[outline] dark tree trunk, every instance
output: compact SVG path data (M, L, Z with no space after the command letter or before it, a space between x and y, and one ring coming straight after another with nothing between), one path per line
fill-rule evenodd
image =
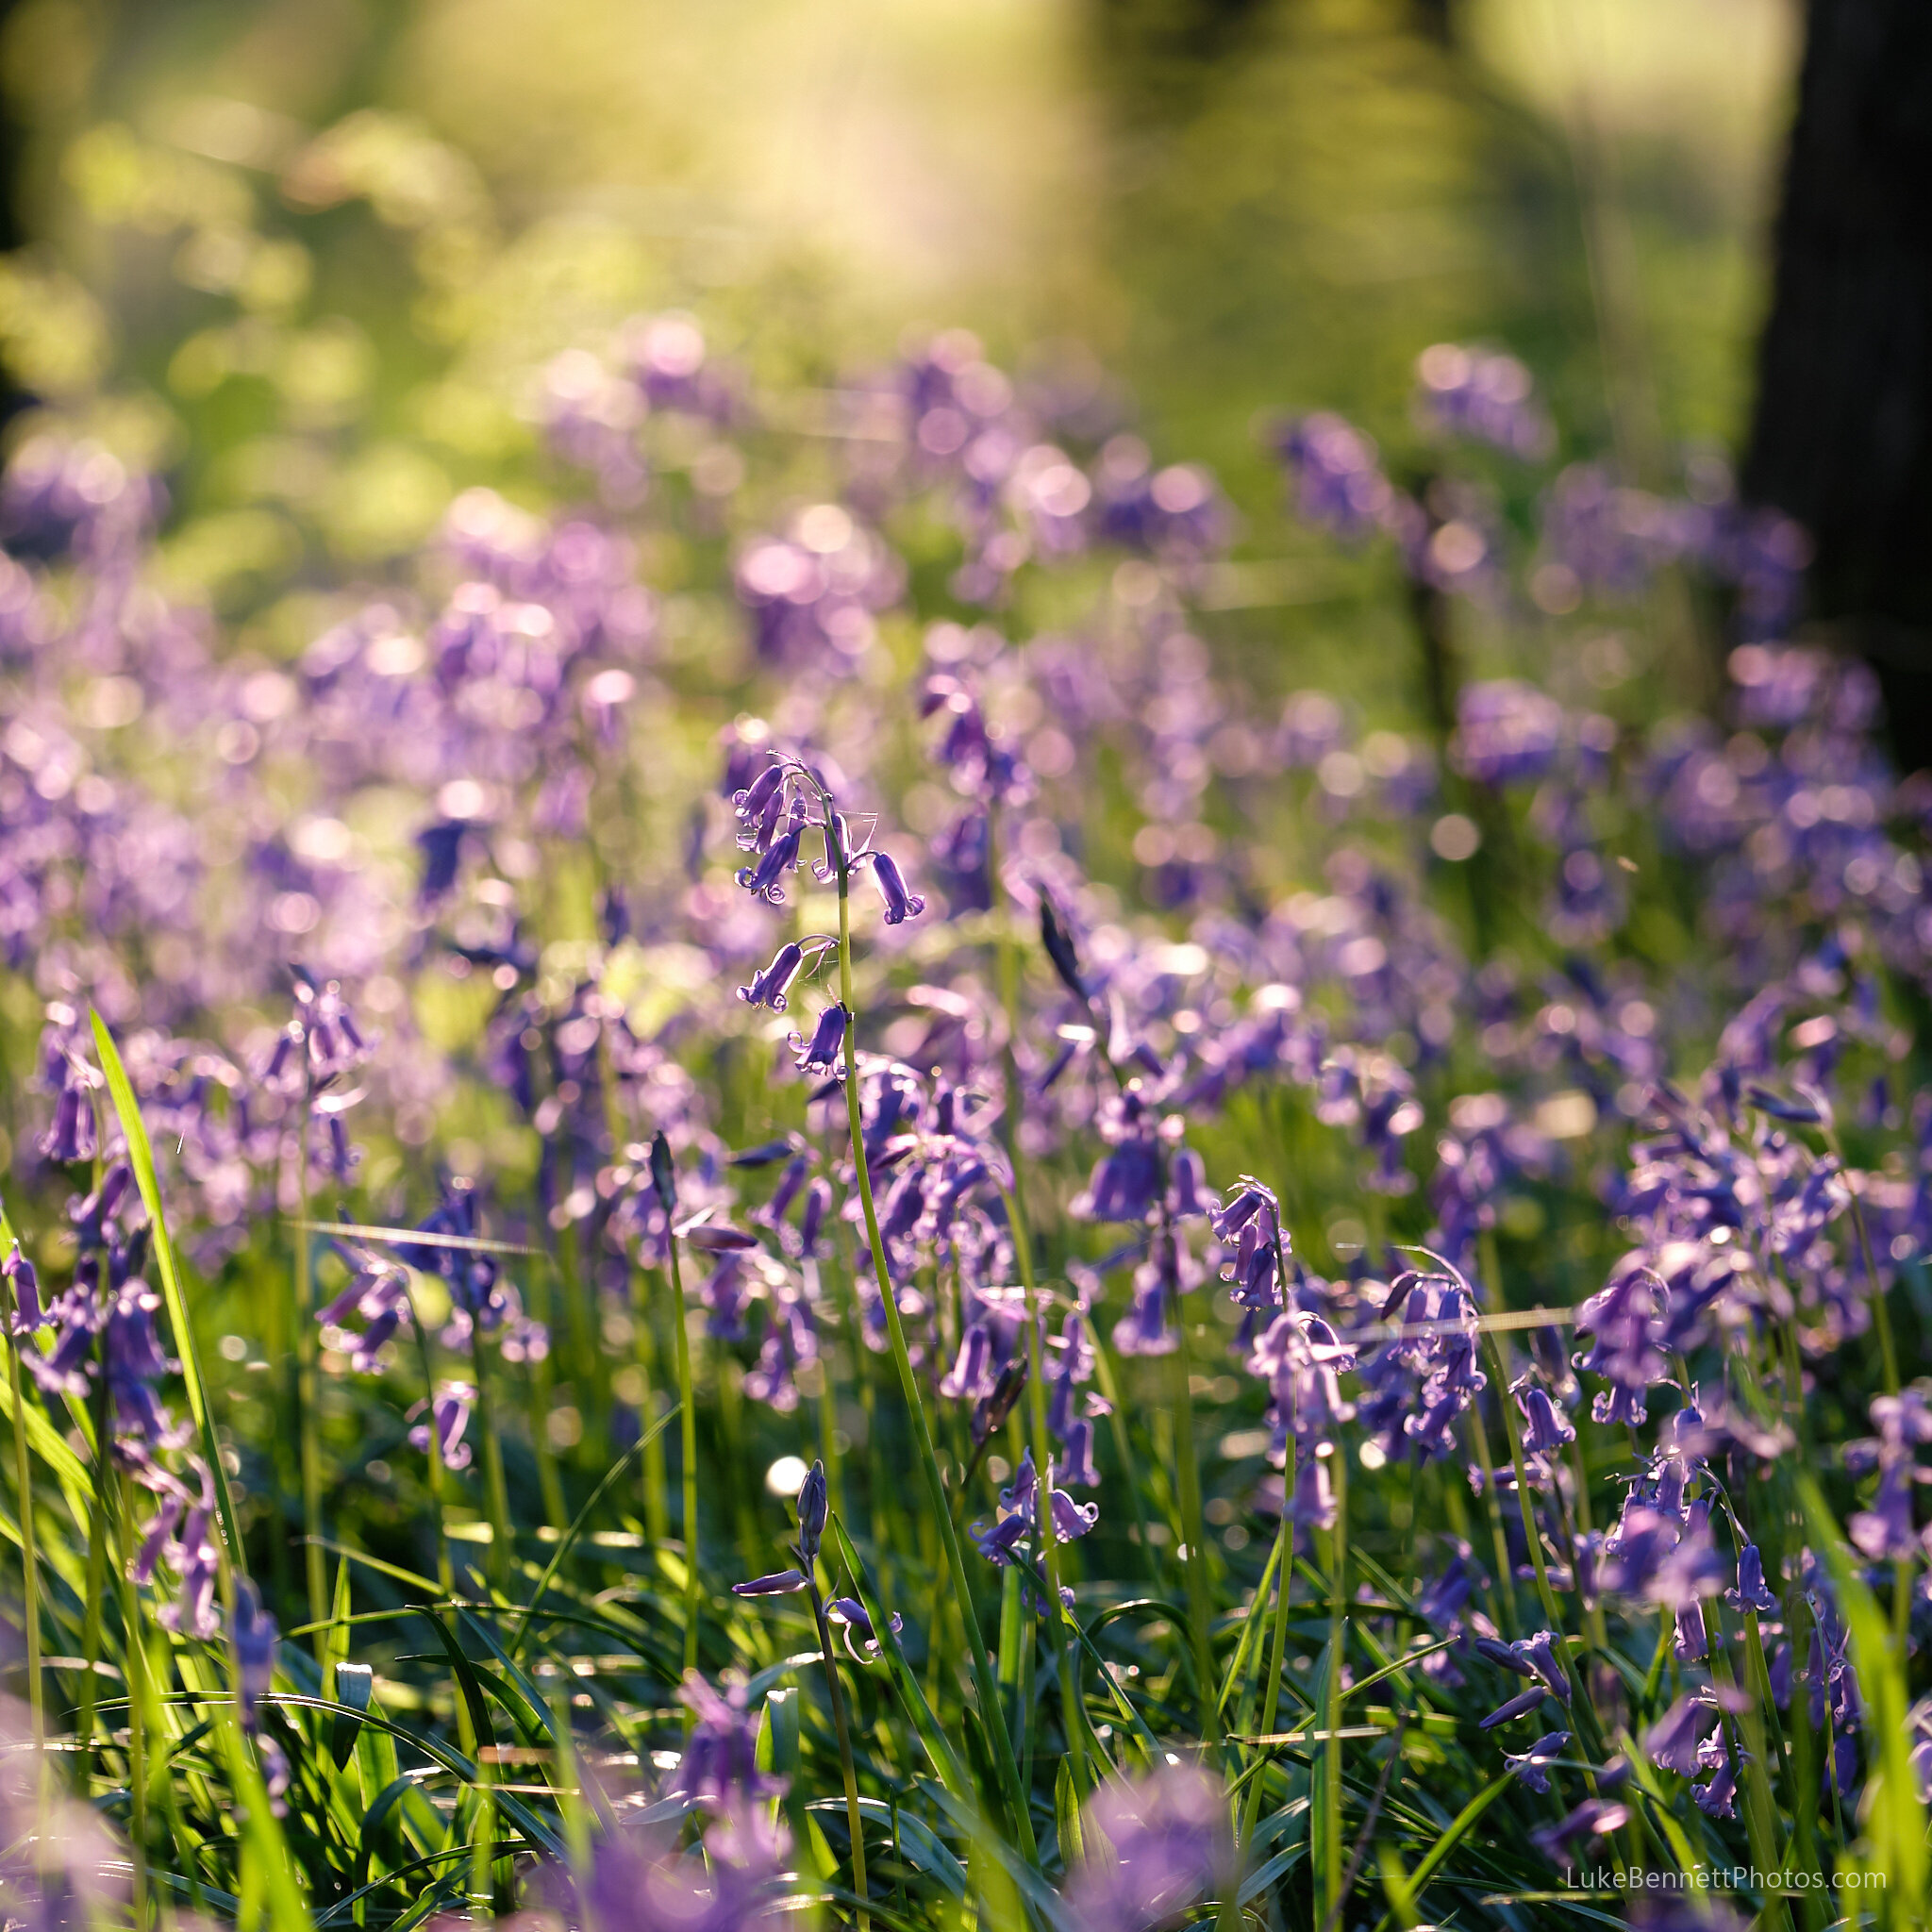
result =
M1932 5L1926 0L1809 0L1806 51L1777 230L1774 304L1760 347L1758 404L1742 480L1747 497L1781 508L1808 526L1816 544L1810 609L1842 647L1867 657L1882 680L1895 749L1907 770L1932 763Z

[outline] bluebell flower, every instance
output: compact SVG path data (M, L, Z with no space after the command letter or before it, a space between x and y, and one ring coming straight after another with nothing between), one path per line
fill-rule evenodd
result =
M1296 1470L1291 1493L1286 1500L1286 1514L1290 1522L1305 1529L1331 1530L1340 1519L1326 1457L1310 1452L1300 1460Z
M1540 1794L1547 1794L1551 1789L1549 1767L1560 1757L1571 1741L1572 1734L1566 1730L1548 1734L1537 1740L1521 1753L1505 1754L1506 1764L1518 1773L1523 1785Z
M885 851L875 851L871 856L872 873L885 908L884 918L887 924L897 925L925 910L926 902L924 897L909 891L895 861Z
M214 1541L212 1486L203 1468L201 1496L189 1507L177 1540L167 1550L167 1559L178 1578L175 1601L159 1608L158 1622L183 1639L209 1640L220 1628L220 1614L214 1601L218 1575L218 1551Z
M1441 430L1481 441L1524 460L1546 458L1555 441L1551 424L1536 401L1531 375L1519 359L1507 354L1440 342L1424 350L1418 359L1419 408L1428 422Z
M821 1013L810 1041L807 1043L797 1032L790 1036L791 1046L796 1057L795 1065L799 1072L819 1072L833 1079L844 1078L845 1067L841 1053L850 1018L849 1010L841 1004L833 1004Z
M1546 1687L1539 1683L1515 1695L1479 1721L1480 1728L1490 1730L1534 1711L1541 1706L1548 1694Z
M877 1639L871 1617L859 1600L854 1597L838 1597L825 1604L827 1621L843 1627L846 1651L858 1662L867 1662L876 1658L879 1649ZM891 1632L896 1638L904 1629L904 1619L895 1611L888 1619ZM863 1647L863 1654L855 1645L855 1637Z
M1093 1220L1141 1223L1150 1218L1160 1196L1159 1154L1152 1137L1124 1141L1096 1164L1088 1191L1071 1211Z
M1678 1698L1644 1735L1643 1747L1655 1764L1688 1777L1699 1770L1699 1751L1714 1722L1715 1714L1708 1692L1691 1692Z
M809 1579L802 1570L793 1568L731 1585L732 1592L745 1598L804 1591L808 1586Z
M1071 1424L1063 1438L1063 1454L1060 1473L1065 1482L1075 1487L1097 1488L1101 1479L1093 1457L1094 1431L1091 1420L1083 1419Z
M1612 1387L1597 1395L1591 1411L1599 1424L1639 1426L1647 1419L1647 1391L1669 1378L1669 1363L1661 1346L1661 1302L1657 1276L1647 1266L1621 1264L1608 1286L1586 1300L1577 1312L1576 1331L1592 1338L1592 1348L1573 1357L1577 1370L1605 1376Z
M418 831L414 840L424 863L418 886L418 901L426 908L447 895L455 885L458 873L464 838L473 828L468 821L443 819Z
M755 1007L766 1007L776 1013L786 1010L788 991L805 962L805 951L797 942L788 941L780 947L768 967L756 974L750 983L737 988L738 998Z
M1044 1483L1041 1480L1028 1447L1012 1484L999 1493L999 1519L988 1528L975 1527L971 1531L982 1555L998 1566L1016 1561L1016 1553L1044 1519L1058 1542L1066 1542L1086 1535L1099 1519L1098 1504L1079 1504L1065 1491L1055 1486L1056 1467L1049 1461Z
M1303 520L1346 541L1358 541L1376 530L1391 527L1397 520L1398 495L1381 469L1374 441L1332 412L1316 412L1296 420L1275 433L1274 449L1296 487L1296 510Z
M99 1147L92 1095L103 1081L97 1071L71 1052L65 1056L62 1075L49 1129L39 1141L40 1153L56 1165L75 1165L94 1159Z
M1579 1840L1596 1837L1607 1837L1622 1829L1630 1821L1630 1808L1620 1800L1593 1798L1586 1800L1556 1824L1532 1829L1530 1839L1555 1865L1567 1866L1574 1861L1574 1849Z
M740 886L774 905L782 905L785 901L783 880L786 874L797 870L801 860L802 831L792 830L776 840L760 855L756 865L741 868L734 877Z
M15 1304L8 1321L11 1334L18 1336L38 1331L47 1321L41 1301L37 1272L16 1240L0 1270L8 1279Z
M1523 1441L1525 1450L1535 1455L1554 1455L1576 1440L1576 1431L1553 1402L1547 1391L1535 1384L1518 1383L1513 1392L1526 1423Z
M1745 1542L1739 1551L1736 1588L1725 1591L1725 1602L1740 1612L1756 1610L1761 1614L1775 1613L1781 1607L1766 1586L1760 1552L1755 1542Z
M1514 1653L1554 1696L1567 1705L1572 1700L1573 1689L1567 1670L1557 1652L1556 1640L1551 1632L1544 1630L1514 1643L1511 1647Z
M452 1380L439 1384L433 1407L439 1455L443 1467L456 1472L469 1466L473 1453L470 1444L463 1440L476 1394L474 1385ZM408 1436L412 1446L427 1455L430 1445L429 1422L416 1423ZM411 1419L423 1414L425 1404L420 1400L408 1413Z
M955 1362L939 1385L940 1392L948 1399L976 1401L991 1393L997 1378L997 1369L993 1358L991 1331L985 1322L975 1322L963 1333Z

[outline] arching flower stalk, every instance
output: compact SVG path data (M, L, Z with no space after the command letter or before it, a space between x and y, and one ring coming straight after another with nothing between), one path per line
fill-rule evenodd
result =
M1020 1783L996 1675L978 1621L918 1377L911 1361L874 1196L865 1140L857 1051L853 1045L837 1070L844 1084L855 1179L893 1362L912 1428L916 1456L971 1647L974 1683L981 1715L990 1734L1016 1838L1029 1860L1037 1855L1031 1821ZM824 1056L827 1072L857 1034L851 933L850 891L853 875L871 859L872 824L857 838L818 774L796 758L777 758L735 801L741 820L740 844L765 849L759 864L741 871L740 883L763 896L782 895L781 873L797 867L804 827L814 826L824 838L824 858L813 869L822 883L836 884L839 907L838 954L840 981L839 1035ZM803 1061L811 1064L817 1038Z
M680 1409L682 1532L684 1541L685 1586L684 1668L688 1674L697 1668L699 1604L699 1549L696 1435L691 1353L679 1257L679 1233L675 1222L677 1201L675 1168L669 1143L660 1129L653 1139L648 1158L652 1185L665 1220L665 1249L672 1291L672 1323Z

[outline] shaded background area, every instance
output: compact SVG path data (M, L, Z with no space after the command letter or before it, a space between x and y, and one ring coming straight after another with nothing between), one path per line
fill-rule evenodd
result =
M1769 281L1766 246L1801 38L1789 0L924 0L803 7L735 0L704 10L599 0L441 0L393 8L348 0L217 0L157 8L86 0L26 0L8 8L1 40L21 246L0 280L0 337L18 383L173 473L175 589L201 589L263 649L292 649L330 566L377 570L421 539L455 491L475 480L541 491L526 427L500 400L549 355L645 307L686 306L775 393L800 393L888 357L908 326L970 326L996 358L1118 385L1159 454L1212 462L1247 518L1229 636L1283 655L1288 685L1340 675L1383 705L1419 703L1387 572L1342 570L1276 514L1277 481L1256 427L1269 413L1332 407L1364 423L1403 465L1414 357L1437 339L1493 341L1532 365L1572 455L1611 451L1626 478L1659 488L1679 478L1687 453L1741 446Z

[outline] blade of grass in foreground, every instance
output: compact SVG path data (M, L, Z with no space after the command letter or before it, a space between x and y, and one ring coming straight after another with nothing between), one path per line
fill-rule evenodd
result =
M1924 1925L1927 1872L1924 1808L1919 1801L1910 1753L1909 1695L1883 1612L1844 1548L1842 1535L1813 1478L1801 1474L1797 1485L1809 1538L1825 1563L1847 1624L1859 1685L1868 1706L1868 1735L1875 1741L1872 1770L1860 1808L1882 1886L1877 1889L1883 1924L1915 1927Z
M130 1164L150 1222L156 1257L179 1358L190 1409L201 1440L230 1561L242 1575L247 1572L230 1494L208 1401L193 1332L173 1247L167 1232L153 1154L130 1082L110 1032L97 1011L91 1009L92 1029L114 1108L126 1142Z

